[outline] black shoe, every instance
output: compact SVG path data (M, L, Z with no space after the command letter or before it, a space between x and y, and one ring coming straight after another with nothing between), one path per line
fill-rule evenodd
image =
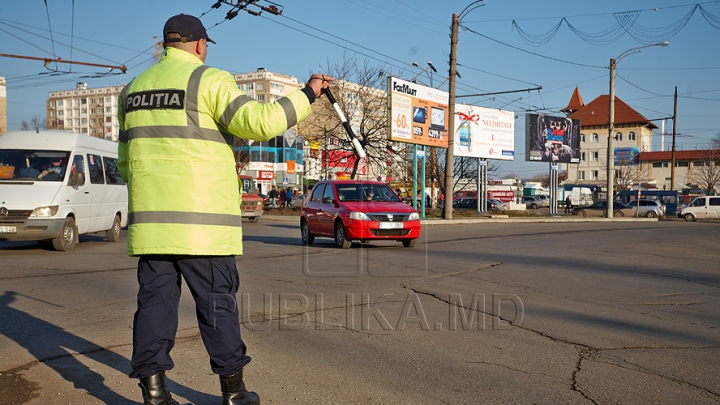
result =
M179 403L173 399L167 388L164 371L161 371L154 375L149 377L140 378L140 383L138 384L142 391L144 401L144 405L179 405Z
M242 369L240 371L232 375L224 376L220 376L220 383L223 396L223 400L222 405L259 405L260 403L259 396L254 392L247 391L244 383Z

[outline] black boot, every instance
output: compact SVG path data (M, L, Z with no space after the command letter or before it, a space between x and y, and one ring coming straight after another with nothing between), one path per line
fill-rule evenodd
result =
M144 401L144 405L179 405L179 403L174 400L167 388L164 371L161 371L154 375L149 377L140 378L140 382L139 385L142 391Z
M224 376L220 376L220 382L223 399L222 405L259 405L260 403L259 396L254 392L246 391L245 385L243 379L243 374L241 369L240 371L232 375Z

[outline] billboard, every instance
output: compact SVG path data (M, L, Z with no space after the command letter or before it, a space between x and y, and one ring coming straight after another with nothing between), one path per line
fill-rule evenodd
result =
M460 104L455 105L457 116L454 123L454 156L504 160L514 160L514 140L515 118L514 112Z
M637 166L639 163L639 154L640 152L638 147L625 147L621 148L614 148L614 166Z
M526 114L526 161L570 163L580 163L580 121L562 117L551 116L542 114Z
M402 142L435 147L447 148L448 142L447 137L448 107L449 97L447 92L388 76L387 84L388 88L388 119L389 125L388 140L398 142Z

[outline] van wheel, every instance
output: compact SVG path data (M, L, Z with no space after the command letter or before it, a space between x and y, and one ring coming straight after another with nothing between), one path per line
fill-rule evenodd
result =
M113 221L112 227L106 231L106 239L110 242L115 242L119 241L119 239L121 228L121 220L119 215L116 215Z
M686 222L694 222L696 221L696 217L695 219L694 215L688 213L684 215L684 218Z
M647 218L657 218L658 215L657 214L655 211L648 211L648 213L646 215Z
M73 249L75 245L76 239L76 234L77 230L74 221L72 217L66 217L61 233L51 241L55 250L60 251L69 251Z
M352 242L349 240L347 238L346 232L343 224L340 220L335 227L335 243L339 248L346 249L350 248Z
M253 216L255 217L250 217L248 218L249 222L253 223L257 223L259 221L260 217L261 216Z

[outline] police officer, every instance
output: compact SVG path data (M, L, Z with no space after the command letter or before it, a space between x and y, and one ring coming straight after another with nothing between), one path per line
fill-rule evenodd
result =
M166 388L165 371L174 368L170 355L178 325L178 306L183 278L194 297L200 333L210 358L211 370L219 375L224 405L257 404L260 400L256 393L247 391L243 379L243 367L251 361L240 335L238 307L235 298L239 283L235 257L242 254L242 235L239 187L232 146L233 136L260 141L272 139L311 114L311 105L334 78L318 74L312 75L306 86L273 103L263 105L240 91L230 73L204 65L210 40L200 20L193 16L181 14L171 17L165 24L163 33L165 50L159 63L142 73L124 88L119 97L120 138L118 167L128 187L129 201L128 254L139 257L137 274L139 285L133 333L132 371L129 377L139 379L145 404L158 405L177 404Z

